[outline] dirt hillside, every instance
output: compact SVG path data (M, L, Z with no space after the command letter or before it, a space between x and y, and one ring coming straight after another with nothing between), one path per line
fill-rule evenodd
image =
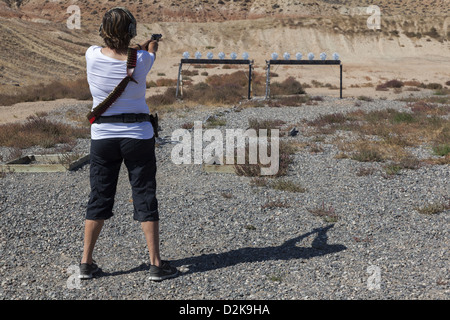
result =
M260 72L273 51L282 57L284 52L289 52L293 58L298 51L305 57L311 51L318 57L321 52L326 52L329 58L335 52L339 53L344 65L346 86L368 82L375 84L386 79L398 78L402 79L444 83L450 79L449 0L419 1L378 1L381 12L380 29L374 31L367 27L368 15L364 8L372 3L365 1L226 0L176 1L130 0L126 2L111 0L91 1L87 0L75 1L1 0L0 5L0 33L2 40L0 51L0 92L14 92L17 88L57 79L71 79L84 76L85 72L84 52L91 44L103 44L97 34L99 22L104 12L113 6L126 5L136 16L139 24L137 41L149 37L151 33L162 33L165 39L160 48L160 58L151 76L162 74L167 78L176 78L178 61L184 51L206 53L210 50L216 56L221 50L228 55L233 51L240 54L247 51ZM277 71L280 75L301 76L306 81L316 80L336 83L337 70L324 68L320 69L298 69L280 67ZM81 14L81 29L68 29L66 22L70 15L66 9L73 3L79 6Z

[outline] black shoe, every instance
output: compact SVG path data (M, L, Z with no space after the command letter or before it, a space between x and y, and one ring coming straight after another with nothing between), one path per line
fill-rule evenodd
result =
M178 270L174 267L170 266L170 264L166 261L161 261L161 267L156 267L158 266L152 265L150 267L150 275L149 280L156 281L161 281L167 279L176 277L178 274Z
M97 265L93 262L92 264L83 263L79 265L80 270L79 277L81 279L90 279L92 278L94 273L95 273L100 270L99 269Z

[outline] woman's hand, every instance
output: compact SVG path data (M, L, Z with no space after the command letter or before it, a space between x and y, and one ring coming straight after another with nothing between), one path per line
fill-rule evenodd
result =
M151 53L156 53L158 50L158 41L152 40L154 41L150 40L147 43L146 48L147 48L146 50Z
M149 52L154 54L156 59L156 53L158 50L158 41L149 39L151 40L146 40L146 41L140 44L137 44L137 45L133 47L138 50L145 50Z
M147 40L143 42L132 47L138 50L144 50L148 51L152 53L156 53L158 49L158 42L154 40Z

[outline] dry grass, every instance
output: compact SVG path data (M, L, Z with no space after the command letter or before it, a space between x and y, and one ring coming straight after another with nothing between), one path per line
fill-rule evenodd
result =
M398 174L404 169L408 169L413 170L418 169L421 165L420 161L415 157L411 155L404 155L399 161L395 161L388 164L383 167L385 171L385 177L390 177Z
M321 218L326 222L336 222L339 220L339 216L335 213L335 208L332 206L326 206L324 202L322 202L322 205L318 207L312 209L308 209L309 212L316 216Z
M439 105L431 103L424 101L418 101L416 102L412 102L408 104L408 107L415 113L422 113L428 115L444 115L449 113L450 111L450 106L446 105Z
M161 79L157 79L156 82L155 81L157 87L167 87L176 86L177 84L177 79L173 79L163 78Z
M314 133L331 134L338 130L352 131L360 137L356 140L348 141L334 140L343 153L340 157L349 157L360 162L383 162L389 160L394 162L393 166L387 169L392 172L398 169L414 169L418 167L418 160L413 158L407 151L406 147L417 147L421 145L427 145L433 148L436 155L447 157L450 152L450 120L441 116L450 114L450 106L432 104L422 101L407 104L411 112L389 109L366 112L360 110L344 114L338 113L320 116L316 120L306 123L314 128Z
M183 100L199 103L204 105L231 104L235 104L247 98L248 96L248 73L241 70L230 74L214 75L208 77L202 82L187 86L183 95ZM281 82L273 82L271 85L271 93L274 95L297 95L305 93L300 83L291 77ZM265 95L265 79L263 74L254 72L252 78L252 95ZM277 100L268 104L271 106L278 106L285 105L296 106L308 101L310 99L301 96L283 98L281 101Z
M390 80L382 84L377 85L376 87L376 91L388 91L390 87L391 88L398 89L403 88L404 84L403 82L396 79L392 79L394 80Z
M292 155L296 152L296 148L287 142L279 140L279 157L278 162L279 168L278 172L274 175L268 177L279 177L284 176L288 173L289 166L292 161ZM246 153L246 162L243 164L239 164L235 165L236 172L238 175L250 177L261 177L261 168L264 167L258 160L257 164L251 164L247 163L249 151L248 146L246 146L245 155ZM268 142L268 150L271 150L271 146Z
M377 170L374 168L359 168L356 173L357 176L366 176L371 175Z
M370 142L366 141L363 142L358 144L359 145L354 146L354 150L355 150L351 158L354 160L362 162L380 162L384 160L383 156L377 147L373 146Z
M250 185L258 187L263 187L268 186L268 179L266 178L259 177L255 177L250 180Z
M224 104L234 104L246 98L248 94L248 75L243 71L237 71L231 74L215 75L207 77L204 82L198 83L188 87L185 91L183 97L184 100L191 101L205 105ZM254 82L258 83L257 78Z
M432 215L440 213L450 209L450 201L442 203L434 203L425 205L421 207L417 207L416 209L419 213L427 215Z
M176 102L176 98L175 96L176 92L176 88L168 87L164 93L160 94L153 95L146 98L146 102L149 107L152 108L156 108L164 106L172 105Z
M244 99L246 94L246 88L236 83L235 84L229 83L218 86L211 85L203 82L194 85L185 90L183 94L183 100L190 101L205 105L230 104L235 104Z
M51 148L58 144L71 144L78 138L88 138L90 133L89 127L76 127L63 123L51 122L44 117L38 116L30 116L25 123L12 123L0 125L0 145L12 148L24 149L33 146L40 146L46 148Z
M416 80L409 80L411 81L407 81L403 82L405 86L418 87L422 86L421 85L421 82L420 82Z
M273 82L270 86L271 95L275 96L280 95L290 95L305 94L305 92L302 86L295 78L291 77L290 77L280 83L278 82Z
M446 156L450 154L450 143L446 143L444 144L440 144L433 147L433 151L436 155L441 156Z
M189 130L194 128L194 122L187 122L183 124L182 124L181 128Z
M218 117L209 117L206 122L205 124L205 128L210 129L210 128L214 128L226 125L226 120Z
M246 98L248 94L248 74L241 70L230 74L208 76L203 82L192 85L185 81L186 88L183 97L186 101L190 101L206 105L229 104L234 104ZM86 78L85 77L72 81L55 81L47 85L41 84L31 86L17 90L15 94L0 94L0 100L2 105L10 105L21 102L44 101L66 98L72 98L82 100L88 100L92 98ZM167 106L176 102L174 86L178 83L176 79L161 78L154 81L149 81L145 84L147 88L156 87L168 87L164 93L152 96L146 99L150 107ZM291 77L281 83L273 82L273 88L274 92L279 95L286 95L304 93L301 84ZM252 88L253 95L263 95L265 92L265 82L264 75L259 73L253 73ZM295 105L300 105L307 100L303 97L300 98L292 97L281 102L282 105L290 104ZM190 75L198 75L198 70L190 71L187 70L183 72Z
M239 102L244 101L248 98L248 73L241 70L229 74L215 75L208 76L204 82L194 83L185 81L182 100L186 102L200 104L208 106L227 105L233 105ZM280 83L276 82L272 83L272 92L277 95L291 95L288 97L283 97L269 101L268 105L271 107L286 106L299 106L312 100L308 96L300 95L305 93L300 83L291 77ZM147 98L147 103L151 108L162 107L166 107L174 104L177 100L175 96L176 90L174 87L176 84L176 80L166 79L159 79L154 82L148 82L146 87L164 86L168 87L164 93L151 96ZM263 74L254 72L252 79L252 95L265 95L265 79ZM260 107L266 104L251 101L243 104L243 107ZM198 73L195 70L188 73L193 75Z
M223 192L221 193L222 197L224 197L225 199L229 199L233 198L233 194L230 192Z
M71 98L81 100L88 100L92 98L86 78L82 78L74 81L55 81L47 85L43 84L29 86L17 90L16 94L0 94L0 104L6 106L15 104L21 102L48 101L66 98Z

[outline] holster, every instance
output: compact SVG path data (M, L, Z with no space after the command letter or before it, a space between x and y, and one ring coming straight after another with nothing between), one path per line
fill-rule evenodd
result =
M159 137L158 134L159 129L158 122L158 116L156 112L155 115L151 114L150 115L150 121L153 127L154 131L154 135L156 138Z

